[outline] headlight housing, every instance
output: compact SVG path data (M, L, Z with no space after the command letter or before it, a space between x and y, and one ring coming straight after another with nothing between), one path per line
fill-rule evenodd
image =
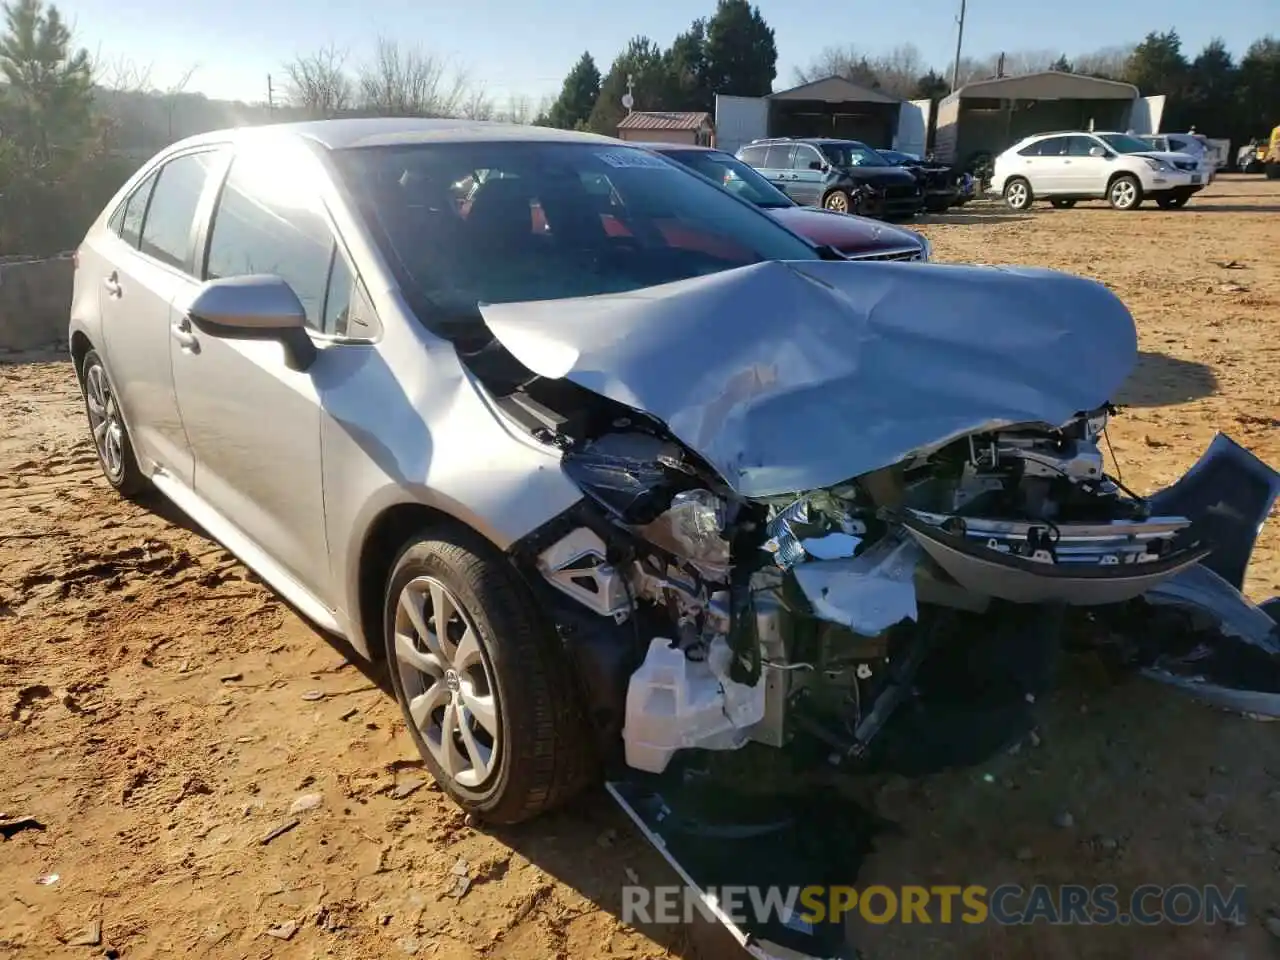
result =
M1152 169L1158 172L1169 172L1172 168L1162 160L1153 158L1143 158L1148 165Z

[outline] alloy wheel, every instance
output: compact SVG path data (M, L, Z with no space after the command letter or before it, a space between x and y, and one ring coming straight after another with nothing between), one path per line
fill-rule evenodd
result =
M1111 195L1113 205L1120 209L1127 209L1132 206L1136 199L1137 191L1135 184L1131 180L1123 179L1116 182L1112 188Z
M124 472L124 430L118 404L112 392L104 370L100 363L93 363L86 372L85 379L86 396L89 420L97 452L104 470L111 480L118 483Z
M1009 185L1006 196L1006 200L1009 206L1014 209L1021 209L1026 205L1028 197L1027 187L1022 181L1017 181Z
M411 719L441 770L461 788L475 790L497 769L502 744L500 714L491 667L474 624L454 595L439 580L420 576L402 587L395 610L394 645L396 666Z
M845 194L837 192L832 194L827 198L826 205L827 209L835 212L848 213L849 205L849 201Z

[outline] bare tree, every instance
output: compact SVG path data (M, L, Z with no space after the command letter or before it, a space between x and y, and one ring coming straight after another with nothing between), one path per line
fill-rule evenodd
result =
M1073 57L1074 72L1118 79L1123 76L1126 64L1134 49L1134 43L1107 47Z
M373 60L361 67L358 78L360 106L369 112L389 116L414 116L433 117L456 116L467 98L465 78L449 70L445 61L417 48L401 48L395 40L379 38Z
M458 115L464 118L474 120L491 120L495 118L496 111L494 103L482 84L472 84L466 74L458 74L457 80L463 90L457 110Z
M99 55L93 58L93 80L96 87L115 92L149 92L153 90L151 80L152 66L148 64L141 64L129 58L121 56L109 61Z
M346 70L347 52L330 45L309 55L298 57L284 65L284 91L287 104L304 110L309 115L319 118L331 118L350 110L355 100L355 84Z
M178 98L185 92L194 74L199 68L199 63L190 67L180 76L176 82L165 89L162 95L165 108L167 124L167 134L170 141L174 140L173 129L173 122L175 109Z
M839 76L871 87L877 81L868 56L852 45L825 47L810 63L807 67L795 69L794 73L797 84L803 84L813 82L833 76Z
M522 95L511 96L505 108L497 113L495 118L506 122L523 125L532 125L538 117L545 114L552 101L550 97L544 98L543 104L535 104L530 97Z

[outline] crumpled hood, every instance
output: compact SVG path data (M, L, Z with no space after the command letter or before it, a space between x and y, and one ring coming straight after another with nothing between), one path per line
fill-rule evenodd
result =
M968 434L1015 423L1062 423L1109 400L1134 366L1137 336L1129 311L1104 286L1089 280L1043 269L814 261L774 261L623 294L482 306L481 313L492 334L526 367L544 377L565 379L664 421L675 436L708 461L741 496L760 497L831 486Z

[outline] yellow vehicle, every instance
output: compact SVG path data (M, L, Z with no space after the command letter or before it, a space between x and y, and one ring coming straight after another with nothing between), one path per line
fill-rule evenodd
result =
M1267 179L1280 179L1280 125L1277 125L1271 132L1268 148L1264 160L1264 168Z

